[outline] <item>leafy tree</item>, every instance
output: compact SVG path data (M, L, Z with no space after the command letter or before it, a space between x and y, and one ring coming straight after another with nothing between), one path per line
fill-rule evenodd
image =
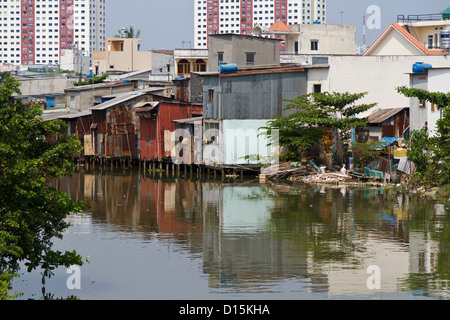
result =
M325 129L321 127L311 127L303 121L304 117L320 117L320 111L316 106L309 95L304 95L292 100L288 100L289 103L284 110L296 110L288 116L277 116L268 122L266 127L263 128L267 130L267 136L273 136L273 130L279 130L279 145L287 148L285 154L286 160L292 160L297 159L310 151L325 134Z
M2 287L20 269L20 265L23 261L30 271L40 267L44 279L51 276L54 269L59 266L83 265L82 257L75 252L62 252L52 250L53 238L62 238L63 231L69 226L65 219L69 213L82 211L85 203L77 203L71 200L67 194L61 193L47 185L46 178L70 175L74 167L73 155L81 150L80 142L72 137L60 133L63 123L58 121L43 122L41 118L42 107L38 105L24 105L21 100L11 98L14 93L20 95L19 84L14 78L10 77L0 81L0 279L3 279ZM50 142L44 137L57 136L57 142ZM1 296L6 297L4 291Z
M110 74L106 73L101 76L96 76L90 79L88 79L85 81L78 83L74 83L74 86L78 86L95 84L102 83L106 80L109 75Z
M409 152L415 159L419 164L412 160L418 166L417 171L421 174L426 174L426 170L431 170L436 171L437 176L433 177L440 181L445 182L449 180L450 172L450 93L434 92L430 92L424 89L410 88L403 86L397 88L398 93L410 98L416 98L420 100L425 100L431 103L434 103L441 112L441 117L437 122L437 135L435 139L429 139L428 144L429 144L428 148L432 150L433 161L431 167L429 162L427 167L422 166L421 163L424 163L424 159L421 159L420 154L423 149L423 145L419 145L417 149L414 144L411 145L411 149ZM428 172L428 176L434 175Z
M279 129L280 145L286 146L291 149L298 147L305 151L310 150L324 135L326 129L331 129L334 139L334 144L340 155L340 162L342 163L343 150L342 145L343 141L349 138L351 128L365 127L367 123L367 118L360 118L355 116L372 108L377 104L363 104L357 105L356 101L361 99L367 94L366 92L354 94L348 93L324 92L326 93L315 93L304 95L292 100L286 100L290 103L285 107L285 110L296 110L288 116L276 116L273 120L269 121L266 128L270 136L272 129Z
M368 141L363 143L356 143L352 145L354 164L362 168L378 158L381 155L383 146L379 141Z

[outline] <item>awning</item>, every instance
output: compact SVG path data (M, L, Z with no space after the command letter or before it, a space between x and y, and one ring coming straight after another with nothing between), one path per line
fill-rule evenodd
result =
M137 103L134 107L135 112L148 112L152 110L159 105L160 102L156 101L152 101L154 102L141 102Z
M180 124L185 124L187 123L192 124L196 122L201 122L203 119L203 117L191 117L193 118L181 119L172 120L172 122Z
M405 107L402 107L398 108L394 108L380 109L371 114L368 118L368 124L379 124L385 121L394 116L405 109L407 109Z

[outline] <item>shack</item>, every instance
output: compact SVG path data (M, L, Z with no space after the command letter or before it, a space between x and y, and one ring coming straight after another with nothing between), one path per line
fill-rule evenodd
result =
M87 135L91 134L91 119L92 111L88 110L77 112L72 112L65 114L60 115L59 118L65 122L67 126L64 129L67 135L74 134L81 143L83 150L78 154L74 155L76 161L84 162L85 158L86 152L90 153L91 152L89 144L86 147L84 137Z
M217 72L198 73L203 77L203 106L204 110L203 125L203 140L204 150L203 155L204 163L215 166L256 165L261 163L261 159L269 159L277 154L276 148L268 147L269 141L261 128L266 126L268 121L274 116L286 116L294 111L285 109L289 99L294 99L303 94L307 93L307 80L308 70L314 68L295 65L282 67L260 67L235 69L228 71L221 69Z
M155 161L160 162L165 161L170 162L172 157L172 152L175 146L175 137L174 132L176 128L173 120L197 117L201 117L203 108L201 104L196 104L178 101L178 100L163 100L150 103L140 103L135 106L135 112L138 120L140 131L140 161Z
M97 105L101 104L103 102L102 98L103 96L129 92L133 91L135 88L135 84L131 82L122 82L118 83L105 83L79 86L75 86L71 88L67 88L65 91L65 107L74 110L85 110Z
M147 91L136 91L118 97L91 108L92 116L91 133L84 136L84 144L87 150L91 151L85 155L91 157L113 161L118 160L124 160L131 161L139 159L138 137L139 133L139 122L134 112L134 106L139 103L153 101L153 95Z
M400 107L398 108L394 108L378 109L368 116L368 122L366 128L357 129L357 142L366 142L369 140L377 141L385 137L392 137L401 138L410 126L409 107Z

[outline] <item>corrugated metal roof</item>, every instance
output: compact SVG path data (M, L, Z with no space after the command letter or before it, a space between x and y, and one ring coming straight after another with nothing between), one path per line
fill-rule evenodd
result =
M154 101L152 102L141 102L136 104L134 108L136 113L144 112L148 112L152 110L159 105L160 102L158 101Z
M140 102L136 104L135 104L134 108L136 109L137 108L141 108L147 105L151 105L152 107L156 107L159 103L159 101L154 101L150 102Z
M71 119L86 116L93 114L91 110L85 110L83 111L77 112L71 113L73 112L63 115L62 115L58 118L63 119Z
M58 119L69 119L76 118L89 115L93 113L89 110L84 110L86 111L65 111L50 113L44 113L41 117L43 121L50 121Z
M90 108L90 110L104 110L122 103L133 99L142 96L146 94L146 92L140 92L132 91L134 92L130 92L126 95L118 97L108 101L96 106Z
M202 121L203 119L203 117L195 117L191 118L183 119L172 120L172 122L177 123L183 124L184 123L193 123L198 121Z
M399 108L392 108L380 109L371 114L368 118L368 123L371 124L378 124L394 116L405 109L407 109L407 107L403 107Z
M67 92L74 91L79 91L92 90L100 88L112 88L117 87L134 85L130 82L131 83L120 83L104 84L106 83L94 84L88 85L76 86L69 88L65 89L65 91L69 91Z

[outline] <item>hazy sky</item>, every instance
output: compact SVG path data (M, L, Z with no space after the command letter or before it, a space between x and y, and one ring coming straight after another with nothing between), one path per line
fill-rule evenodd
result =
M153 49L168 49L183 48L183 40L185 47L189 47L189 40L193 47L194 29L194 0L107 0L107 25L106 34L107 38L112 37L123 26L131 26L141 30L142 50ZM357 43L362 45L363 15L368 19L373 13L366 13L369 7L376 4L380 9L381 29L374 29L366 28L366 44L370 45L379 35L390 22L397 22L397 14L424 14L439 13L450 6L450 0L430 0L426 1L420 0L327 0L327 24L341 24L341 18L343 23L357 25Z

